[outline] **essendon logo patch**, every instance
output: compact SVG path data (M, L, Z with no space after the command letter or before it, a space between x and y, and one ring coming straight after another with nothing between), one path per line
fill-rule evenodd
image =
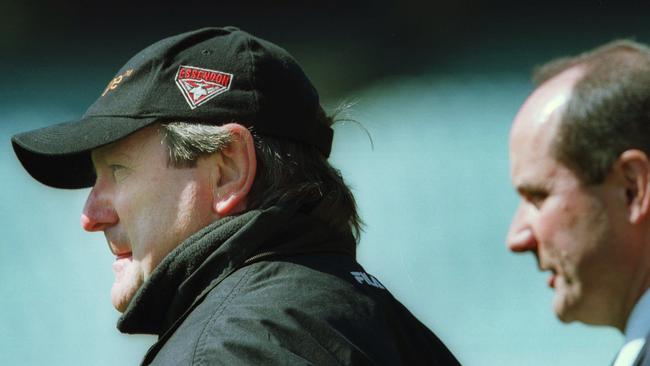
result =
M175 81L192 110L216 96L229 90L233 76L232 74L219 71L181 65L175 77Z

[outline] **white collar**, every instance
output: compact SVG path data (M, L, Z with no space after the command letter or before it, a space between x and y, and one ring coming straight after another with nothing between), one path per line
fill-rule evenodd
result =
M620 350L612 366L628 366L633 365L645 343L645 338L650 328L650 289L648 289L635 305L628 319L625 329L625 342L623 346Z
M645 339L645 338L650 330L650 289L648 289L639 300L634 307L628 319L625 329L625 343L627 343L637 339Z

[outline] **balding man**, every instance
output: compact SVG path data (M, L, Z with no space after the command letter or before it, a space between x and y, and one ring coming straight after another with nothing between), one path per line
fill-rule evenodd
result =
M562 322L578 321L588 324L613 326L625 334L625 344L616 357L615 365L650 365L650 349L647 345L650 325L650 198L650 50L644 45L628 41L615 41L575 57L555 60L539 68L534 77L537 87L518 112L511 129L510 141L511 179L522 200L512 221L507 241L512 252L534 252L541 270L550 271L548 285L555 290L553 309Z

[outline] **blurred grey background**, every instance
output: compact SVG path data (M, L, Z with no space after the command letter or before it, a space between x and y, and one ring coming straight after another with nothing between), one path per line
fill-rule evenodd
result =
M101 234L85 234L79 226L79 215L88 190L68 191L46 188L28 177L15 158L8 139L18 132L77 118L93 102L124 62L140 49L164 37L204 26L235 25L284 46L302 63L330 110L343 101L356 102L351 114L372 135L374 149L364 130L354 123L337 125L332 161L354 189L367 228L359 247L359 260L448 345L464 365L609 365L623 339L616 330L558 323L551 311L552 293L531 255L514 256L502 244L517 200L508 179L507 134L511 120L532 87L528 76L533 66L553 57L582 51L621 36L649 43L648 19L650 7L642 2L586 1L569 3L557 1L531 2L477 1L435 2L405 1L249 1L227 2L188 0L171 4L155 1L66 2L0 1L0 142L0 365L98 365L137 364L154 338L120 335L114 327L119 314L109 305L112 258Z

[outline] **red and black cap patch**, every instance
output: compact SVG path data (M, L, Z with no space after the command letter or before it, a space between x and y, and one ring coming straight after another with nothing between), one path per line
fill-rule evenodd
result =
M194 109L216 96L229 90L233 78L233 74L218 71L190 66L182 65L179 68L175 78L176 83L191 109Z

